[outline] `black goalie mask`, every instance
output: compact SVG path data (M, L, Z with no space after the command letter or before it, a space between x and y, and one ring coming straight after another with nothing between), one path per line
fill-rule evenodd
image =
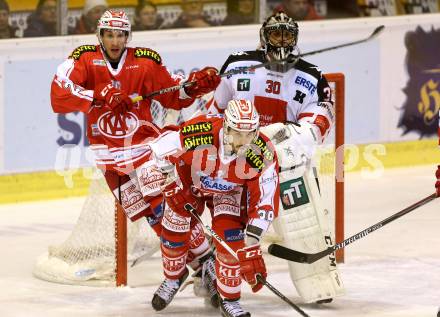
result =
M265 52L269 60L280 60L286 58L295 51L298 51L297 47L298 31L298 24L284 12L279 12L270 16L269 16L263 24L260 30L260 40L262 48Z

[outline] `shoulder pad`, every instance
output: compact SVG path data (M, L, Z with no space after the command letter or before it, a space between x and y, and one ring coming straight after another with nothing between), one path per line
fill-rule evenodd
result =
M260 50L255 50L253 51L243 51L231 54L226 61L222 67L220 71L221 74L224 73L229 64L240 61L252 61L264 63L266 59L264 51Z
M138 47L134 49L134 56L137 58L145 58L153 60L156 63L160 65L162 62L161 56L155 51L149 48L146 48Z
M321 71L317 66L310 63L302 59L299 59L297 63L295 64L295 68L308 74L312 76L318 80L320 80L322 76L322 72Z
M75 60L79 60L82 54L88 52L96 52L97 50L97 46L95 45L81 45L74 50L69 57L69 58L73 58Z
M252 143L258 147L258 152L251 148L246 153L246 160L249 165L254 168L261 172L265 167L267 163L274 160L274 151L271 146L267 141L268 140L265 136L259 135Z
M209 121L199 121L189 124L183 125L180 130L181 134L185 136L193 134L198 134L210 132L213 130L213 123Z

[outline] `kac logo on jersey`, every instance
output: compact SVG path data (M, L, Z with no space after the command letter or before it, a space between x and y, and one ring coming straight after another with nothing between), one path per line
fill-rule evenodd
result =
M137 116L133 112L128 112L123 115L115 115L113 112L109 111L99 117L97 121L97 127L100 133L108 137L113 138L123 138L127 137L131 135L138 129L139 125L139 121Z

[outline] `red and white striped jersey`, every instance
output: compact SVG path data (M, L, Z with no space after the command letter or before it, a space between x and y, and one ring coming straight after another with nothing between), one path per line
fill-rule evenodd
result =
M231 70L241 71L237 74L223 77L214 95L215 103L207 110L211 113L223 112L229 100L234 99L247 99L253 101L260 116L260 124L264 126L273 123L290 121L300 123L306 121L315 126L321 141L327 136L334 121L334 109L331 100L331 90L325 78L317 67L301 59L294 66L284 72L274 71L263 67L253 70L244 70L245 67L260 64L267 61L263 51L257 50L237 53L230 56L221 69L221 73L225 73Z
M277 216L279 203L278 166L275 149L269 139L261 132L255 139L252 145L243 156L225 156L223 145L223 120L222 115L202 115L186 122L181 126L179 131L169 131L164 133L152 143L151 147L157 156L161 158L168 155L168 159L174 163L180 178L184 186L192 186L205 195L214 195L214 205L219 204L231 210L222 210L223 213L239 216L241 206L247 206L246 218L255 219L265 219L271 221ZM225 197L221 194L228 194L230 202L217 202L215 197ZM214 217L216 211L214 207Z

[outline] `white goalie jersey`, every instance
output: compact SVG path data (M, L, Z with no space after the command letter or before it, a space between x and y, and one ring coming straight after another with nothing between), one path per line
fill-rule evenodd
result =
M216 90L214 96L215 103L207 111L212 113L221 112L225 109L229 100L234 99L247 99L253 101L260 116L260 125L264 126L273 123L290 121L299 123L306 122L310 123L316 135L317 142L321 143L328 133L333 124L334 116L334 111L331 99L331 90L325 78L317 67L301 59L294 65L282 71L276 71L262 67L254 70L245 70L247 67L267 62L264 51L256 50L236 53L229 56L221 70L222 74L232 70L240 72L231 76L223 77L220 84Z

